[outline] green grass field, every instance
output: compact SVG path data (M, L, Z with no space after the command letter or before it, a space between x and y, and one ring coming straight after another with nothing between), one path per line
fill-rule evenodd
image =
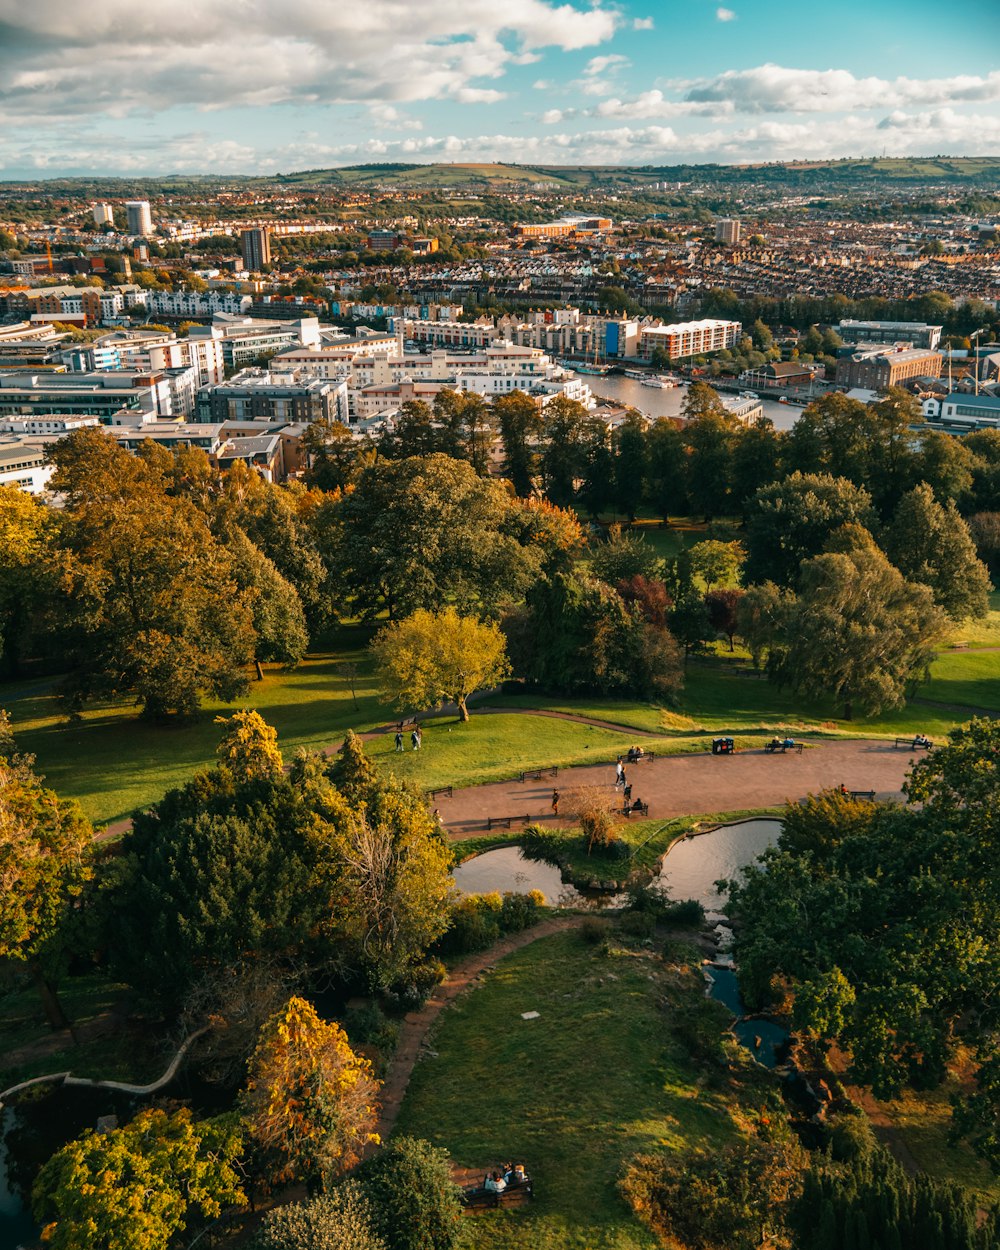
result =
M735 1137L731 1091L713 1093L699 1084L699 1071L670 1032L661 1002L665 992L676 994L682 980L653 951L617 949L609 957L574 933L546 938L501 961L485 982L450 1008L436 1027L427 1056L417 1065L401 1110L398 1131L424 1137L445 1148L459 1165L484 1168L507 1158L524 1162L536 1180L536 1199L528 1208L482 1215L465 1222L465 1245L500 1250L650 1250L659 1243L633 1216L616 1192L616 1180L624 1162L637 1151L700 1144L710 1147ZM685 993L702 994L699 974L684 979ZM521 1012L539 1011L537 1020L523 1021ZM763 1087L755 1073L747 1078Z

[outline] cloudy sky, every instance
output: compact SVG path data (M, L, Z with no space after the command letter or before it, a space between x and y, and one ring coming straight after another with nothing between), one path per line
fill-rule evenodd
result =
M496 0L164 0L156 5L123 0L0 0L0 180L76 173L271 172L380 161L490 160L530 162L654 164L688 161L745 161L876 154L1000 155L1000 0L962 0L951 6L928 0L847 0L825 5L772 0Z

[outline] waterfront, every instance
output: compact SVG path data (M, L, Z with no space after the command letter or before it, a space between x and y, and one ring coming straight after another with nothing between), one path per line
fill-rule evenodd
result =
M640 381L619 375L600 377L579 375L588 383L595 396L634 407L649 417L679 416L686 392L686 384L674 388L660 389L646 386ZM764 415L771 419L776 429L787 430L791 428L801 411L801 407L782 404L773 400L763 400Z

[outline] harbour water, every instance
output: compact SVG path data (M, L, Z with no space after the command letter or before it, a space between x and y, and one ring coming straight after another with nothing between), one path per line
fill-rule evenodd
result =
M661 389L644 386L641 381L618 375L606 377L584 377L595 396L631 406L650 417L679 416L687 389L686 385L667 389ZM787 430L791 428L801 411L801 407L783 404L773 400L763 400L764 415L771 419L776 429Z

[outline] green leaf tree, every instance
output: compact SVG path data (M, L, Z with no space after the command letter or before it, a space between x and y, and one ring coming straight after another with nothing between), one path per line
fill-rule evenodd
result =
M345 1181L330 1192L316 1196L308 1200L278 1207L266 1214L253 1244L255 1250L388 1250L386 1242L374 1230L375 1218L370 1204L356 1182Z
M142 1110L126 1126L103 1133L90 1131L57 1152L41 1169L32 1192L35 1215L44 1225L43 1240L55 1250L88 1250L114 1246L115 1250L169 1250L181 1233L190 1233L228 1208L246 1203L236 1166L242 1140L229 1118L195 1123L188 1108L169 1114L161 1110Z
M456 703L461 721L469 720L467 698L476 691L496 684L510 674L504 637L497 625L459 614L452 606L437 612L420 609L405 619L388 625L376 636L371 645L381 688L386 698L399 708L421 709L449 701Z
M445 1153L424 1140L396 1136L358 1169L357 1178L375 1213L378 1230L393 1250L454 1250L459 1240L462 1219L461 1192L452 1180L449 1159Z

